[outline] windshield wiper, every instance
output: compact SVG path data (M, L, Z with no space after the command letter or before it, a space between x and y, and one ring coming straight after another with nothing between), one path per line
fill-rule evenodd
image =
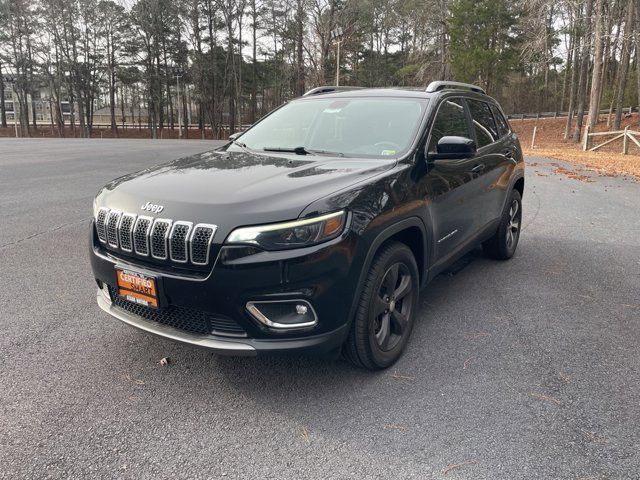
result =
M315 154L331 156L334 156L345 157L345 154L341 152L338 152L323 150L309 149L308 151L312 152Z
M235 145L240 147L241 148L246 151L250 150L249 149L246 144L243 143L235 139L230 139L230 142Z
M324 155L337 156L344 157L345 155L340 152L335 152L323 150L309 149L303 146L293 148L271 147L264 147L263 150L273 152L279 152L294 153L298 155Z
M293 148L283 147L263 147L263 151L275 152L279 152L294 153L298 155L314 155L314 153L308 150L302 146Z

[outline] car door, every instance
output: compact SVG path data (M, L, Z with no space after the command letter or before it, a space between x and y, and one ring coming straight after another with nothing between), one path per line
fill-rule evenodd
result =
M439 105L431 127L427 141L427 162L428 170L423 180L432 220L435 240L434 250L436 259L442 260L452 255L477 234L481 224L482 208L478 202L481 192L481 185L478 179L477 167L478 163L475 156L464 159L447 158L429 161L429 153L436 153L438 141L445 136L457 136L473 139L470 116L464 99L460 97L446 97Z
M478 214L482 215L481 228L488 226L500 216L505 196L505 190L510 173L509 165L513 166L513 162L506 160L505 151L509 149L501 137L499 129L489 104L481 100L468 98L467 101L472 120L473 132L475 136L477 151L476 157L480 196L478 201L482 208ZM507 177L507 182L502 181Z

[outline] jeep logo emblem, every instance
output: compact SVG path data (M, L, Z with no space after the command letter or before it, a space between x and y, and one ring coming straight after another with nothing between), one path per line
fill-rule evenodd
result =
M163 205L153 204L149 202L146 203L141 206L141 210L149 211L155 213L159 213L164 210L164 206Z

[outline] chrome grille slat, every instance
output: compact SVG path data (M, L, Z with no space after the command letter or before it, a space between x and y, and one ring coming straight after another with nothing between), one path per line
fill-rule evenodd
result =
M193 224L189 222L178 221L174 223L169 235L170 241L169 247L170 249L169 253L172 261L180 263L186 263L188 260L188 249L189 235Z
M144 256L149 256L149 233L152 225L153 219L152 217L140 216L137 220L134 227L134 249L136 254Z
M103 243L107 243L106 222L110 209L103 207L98 210L96 218L96 227L97 233L99 240Z
M202 223L194 225L192 222L152 217L102 207L96 212L95 223L98 240L112 250L119 250L126 253L184 264L189 263L199 266L205 266L209 264L211 246L217 229L216 225Z
M132 252L133 248L133 241L132 239L133 229L136 219L136 215L127 213L124 213L121 218L119 229L119 235L120 247L123 251L128 252Z
M110 247L118 248L119 243L118 240L118 229L122 213L122 212L115 210L111 210L108 215L106 224L106 228L107 240Z
M156 219L153 224L150 237L151 251L152 257L157 259L164 260L168 259L167 248L167 242L171 226L171 220L165 219Z
M212 240L218 226L207 224L197 224L194 228L190 240L190 245L191 263L198 265L207 265L209 258L209 252Z

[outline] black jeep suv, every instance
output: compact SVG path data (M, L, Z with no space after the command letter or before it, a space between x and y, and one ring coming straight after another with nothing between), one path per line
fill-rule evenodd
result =
M251 355L266 352L297 351L330 354L340 352L356 364L371 369L387 367L399 358L408 341L418 309L419 289L457 258L481 242L490 257L508 260L515 252L521 227L524 162L519 142L497 103L476 86L436 81L425 90L319 88L280 107L220 149L184 158L119 178L106 185L95 199L91 239L91 263L99 289L97 298L100 308L126 323L155 334L228 354Z

